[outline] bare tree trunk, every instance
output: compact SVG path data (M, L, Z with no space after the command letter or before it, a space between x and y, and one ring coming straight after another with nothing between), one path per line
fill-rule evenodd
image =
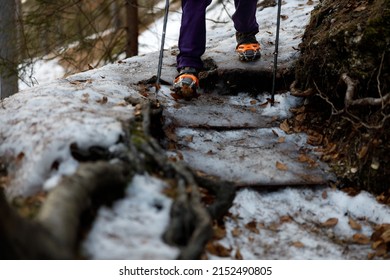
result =
M138 32L139 34L138 25L138 0L127 0L126 3L127 26L127 37L126 56L129 57L138 55Z
M17 92L18 90L18 75L17 64L18 60L17 35L17 21L16 17L17 13L17 9L16 0L0 0L0 92L1 98L7 97Z
M119 5L118 1L115 0L114 2L113 0L110 6L110 12L112 20L112 25L115 29L116 31L120 29L122 27L121 10L121 5Z

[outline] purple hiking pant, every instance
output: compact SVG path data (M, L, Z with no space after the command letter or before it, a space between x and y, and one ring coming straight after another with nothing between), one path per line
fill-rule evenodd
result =
M201 69L203 65L201 58L205 51L206 43L206 23L205 21L206 9L212 0L182 0L182 16L179 40L179 48L180 52L177 58L177 68L179 69L186 66ZM236 10L232 17L236 31L242 33L248 33L257 32L259 27L256 18L257 0L234 0Z

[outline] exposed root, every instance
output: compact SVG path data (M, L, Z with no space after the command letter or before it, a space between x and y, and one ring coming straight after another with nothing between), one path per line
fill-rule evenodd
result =
M235 187L228 182L216 181L198 176L194 171L184 164L169 161L154 135L162 109L158 103L142 98L133 101L137 107L132 122L128 124L129 134L124 140L128 149L121 154L114 157L98 155L98 161L74 147L76 154L83 159L76 173L70 176L65 176L54 189L50 191L34 222L21 218L7 203L4 198L0 200L0 248L3 241L9 244L7 254L0 255L6 258L29 259L72 259L77 258L78 250L81 240L79 233L83 226L81 218L89 214L88 223L93 223L95 210L103 204L109 204L124 196L124 190L135 174L147 172L164 179L169 183L174 191L174 200L171 210L169 224L164 234L164 241L180 248L179 259L198 259L204 252L206 243L213 237L212 220L221 219L231 206L235 195ZM214 203L206 207L203 203L199 187L207 188L215 197ZM32 245L25 241L33 237L34 241Z
M178 246L181 250L178 259L198 259L203 252L206 242L212 237L212 228L211 217L209 213L202 203L200 194L197 183L192 172L187 166L177 163L170 162L155 138L152 137L150 128L151 122L150 117L153 113L152 104L148 102L141 103L142 109L142 121L141 119L142 132L146 141L137 147L130 148L138 152L131 157L136 157L141 154L144 159L139 159L141 166L152 165L154 169L166 178L172 178L176 182L176 186L177 195L171 209L171 220L168 227L165 232L164 238L167 243Z
M82 163L75 174L71 176L64 177L56 188L50 192L47 199L37 217L37 221L53 235L60 243L63 247L71 250L76 247L78 228L79 230L80 217L84 210L90 206L92 198L97 196L102 197L106 197L115 193L119 193L117 198L123 196L123 192L131 174L128 167L122 163L112 164L108 162L98 161L99 162Z
M355 106L383 106L389 104L390 104L390 93L387 94L379 98L365 97L367 98L354 99L355 94L357 85L358 85L358 82L349 77L345 72L341 76L341 80L345 83L347 87L345 95L345 105L346 107Z
M307 89L304 91L300 90L296 87L297 83L297 80L295 80L290 86L290 91L291 95L298 97L308 97L314 94L316 92L311 88Z

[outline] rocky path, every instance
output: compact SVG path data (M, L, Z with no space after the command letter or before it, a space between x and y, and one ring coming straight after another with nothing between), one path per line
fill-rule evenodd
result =
M203 94L199 99L190 101L177 101L170 99L164 90L161 96L161 102L165 107L164 113L166 134L169 139L168 148L170 156L178 160L182 159L193 168L212 176L232 182L239 186L263 186L300 185L317 185L326 183L332 177L326 165L318 160L318 156L314 151L314 147L306 144L306 134L288 134L283 130L284 120L291 115L289 109L300 105L301 100L292 96L287 92L277 95L274 107L267 103L268 94L261 93L254 95L243 93L236 95Z
M316 148L307 143L308 136L303 133L293 133L285 120L291 116L290 109L301 106L303 100L294 97L286 90L291 82L291 71L306 20L314 1L287 1L283 6L285 23L281 35L278 89L275 106L267 104L272 75L273 29L271 22L262 24L261 40L263 57L258 63L243 64L234 59L234 37L224 24L215 27L204 60L213 62L213 67L203 81L214 87L212 91L206 87L198 99L190 101L175 101L170 94L169 84L176 75L175 63L176 53L174 49L165 50L162 80L167 82L155 97L152 86L144 83L157 73L158 52L126 59L104 67L81 73L18 94L3 103L3 119L10 118L1 126L4 137L2 146L6 153L13 149L24 164L17 166L25 176L18 176L21 188L12 190L15 194L35 191L31 187L44 185L48 191L64 175L72 175L78 165L69 148L75 143L87 150L99 144L114 152L126 149L117 141L129 133L123 125L137 116L137 105L143 101L157 98L163 109L163 147L170 160L184 163L200 174L231 182L237 190L233 203L220 222L214 224L214 238L207 243L204 258L247 259L347 259L386 258L390 218L390 209L377 202L376 198L367 193L352 196L329 186L328 182L334 179L327 165L320 161ZM170 183L158 175L145 173L135 175L127 187L125 196L109 207L102 206L81 247L87 259L176 259L180 248L167 244L162 237L170 224L173 198L166 193ZM274 19L274 7L258 10L262 18ZM45 126L38 130L36 125L43 122Z

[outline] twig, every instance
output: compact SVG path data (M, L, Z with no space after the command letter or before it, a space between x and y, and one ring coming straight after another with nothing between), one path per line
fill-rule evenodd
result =
M344 110L338 110L334 105L329 99L326 95L323 94L317 85L315 81L313 81L314 85L315 86L317 91L317 95L322 99L326 101L332 108L332 115L336 115L340 114L344 112Z

